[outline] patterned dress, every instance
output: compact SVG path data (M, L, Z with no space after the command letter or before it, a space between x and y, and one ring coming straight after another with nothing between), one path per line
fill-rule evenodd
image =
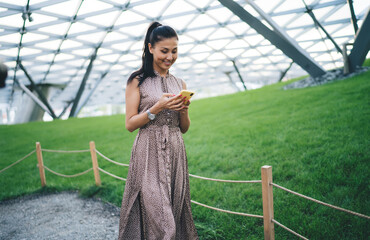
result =
M171 110L163 110L151 121L139 130L133 145L128 175L122 202L119 229L119 239L136 240L141 239L170 240L193 240L198 238L191 211L190 194L187 159L182 134L179 127L179 113ZM145 112L159 100L163 93L178 94L182 88L182 81L170 74L162 78L157 72L155 77L147 78L139 88L141 98L139 108L139 113Z

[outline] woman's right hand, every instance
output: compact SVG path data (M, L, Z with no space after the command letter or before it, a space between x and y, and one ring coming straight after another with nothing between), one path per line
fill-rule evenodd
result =
M158 100L157 104L159 112L165 109L175 110L176 111L180 111L183 107L183 99L181 95L175 95L168 93L164 93L160 99Z

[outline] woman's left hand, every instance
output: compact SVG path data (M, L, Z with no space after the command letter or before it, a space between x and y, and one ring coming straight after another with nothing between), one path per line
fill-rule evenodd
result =
M189 107L190 103L190 100L185 100L184 98L183 102L182 109L181 107L180 113L184 114L188 112Z

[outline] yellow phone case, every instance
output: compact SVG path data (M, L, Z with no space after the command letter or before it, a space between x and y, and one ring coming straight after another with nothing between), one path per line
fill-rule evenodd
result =
M183 96L181 97L186 97L187 102L195 93L192 91L187 90L183 90L179 93Z

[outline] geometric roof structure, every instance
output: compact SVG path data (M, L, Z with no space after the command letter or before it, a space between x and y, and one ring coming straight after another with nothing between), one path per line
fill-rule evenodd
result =
M15 108L22 103L21 97L24 93L15 82L30 86L30 76L35 84L54 86L48 96L50 107L59 113L63 110L69 111L84 78L87 81L78 107L111 104L123 104L125 87L128 76L140 67L144 35L150 23L156 21L174 28L179 36L179 55L177 61L171 68L171 73L185 80L189 89L195 90L197 97L205 97L235 92L245 89L239 77L244 81L246 89L250 89L277 82L286 70L288 78L304 75L308 72L297 64L281 50L228 8L221 1L211 0L133 0L129 1L111 0L0 0L0 58L9 69L6 88L0 89L0 107ZM327 70L343 66L343 58L340 50L343 44L353 42L355 37L355 25L360 27L368 11L370 2L365 1L327 0L281 0L271 1L259 0L236 0L237 4L268 28L289 39L311 59L323 69Z

